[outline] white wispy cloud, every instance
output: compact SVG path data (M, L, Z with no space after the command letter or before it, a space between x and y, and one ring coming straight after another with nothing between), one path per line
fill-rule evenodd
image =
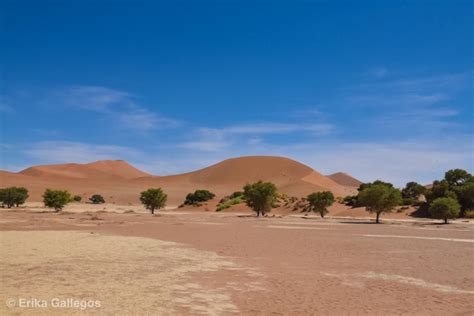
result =
M299 132L311 132L319 134L326 134L332 131L335 127L330 124L313 123L304 123L300 124L294 123L285 123L267 122L265 123L247 124L235 125L227 127L220 129L221 132L227 134L251 134L255 135L268 134L285 134Z
M186 142L179 144L178 143L178 147L183 148L196 150L201 151L210 151L210 152L223 150L229 147L231 144L230 142L215 140L207 140L203 141L194 141Z
M389 71L387 68L383 67L375 67L377 68L373 68L369 73L369 74L377 79L381 79L384 78L389 75Z
M89 111L101 113L113 120L120 126L127 129L144 132L157 129L172 128L181 125L178 121L159 114L143 106L137 104L135 96L130 93L105 87L95 86L73 86L56 92L46 98L45 103Z
M36 163L63 163L76 162L83 163L97 160L112 159L133 159L140 157L141 153L135 149L128 147L112 145L98 145L79 142L59 141L44 141L32 144L28 144L27 148L23 149L23 153L26 155Z
M263 136L290 134L296 134L325 135L333 131L334 127L330 124L315 123L309 124L283 123L273 122L265 122L261 123L243 124L232 125L220 128L198 128L193 134L193 140L188 141L175 145L180 148L186 148L201 151L222 151L227 149L234 143L243 143L247 145L254 146L263 142Z

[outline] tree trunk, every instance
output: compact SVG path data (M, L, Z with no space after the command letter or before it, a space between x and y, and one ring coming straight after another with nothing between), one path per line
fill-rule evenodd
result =
M444 220L445 224L448 224L448 218L445 218Z
M377 212L376 215L376 222L378 225L379 221L380 212Z
M151 214L154 215L154 210L156 209L152 208L151 209Z
M324 218L324 212L320 212L321 218Z

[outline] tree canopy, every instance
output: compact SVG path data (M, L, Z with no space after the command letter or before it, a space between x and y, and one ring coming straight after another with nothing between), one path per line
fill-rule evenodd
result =
M324 191L322 192L314 192L307 196L307 200L309 205L309 209L312 211L321 213L320 214L322 218L323 217L329 212L327 208L331 206L334 202L335 199L333 194L329 191Z
M69 192L64 190L65 191L59 190L54 190L46 189L45 193L43 195L43 201L45 206L50 208L54 208L56 212L57 212L61 211L64 207L66 205L71 201L71 196Z
M400 204L402 200L400 191L394 188L383 183L379 183L377 184L373 184L361 190L358 195L358 202L365 206L368 212L372 213L372 212L376 213L376 223L379 223L379 218L381 213L391 212L393 208Z
M405 187L401 192L403 198L405 198L418 199L422 193L423 194L426 190L426 188L422 185L416 182L408 182Z
M456 218L459 214L461 206L456 199L448 197L441 197L434 200L431 204L429 208L430 213L433 218L444 219L445 223L448 223L448 219Z
M165 207L167 198L167 196L161 188L150 188L145 191L141 192L140 196L140 200L145 207L147 209L151 211L151 214L154 214L155 209L159 209Z
M277 189L275 185L270 182L265 182L259 181L252 184L247 184L244 188L244 195L246 203L258 216L263 215L271 211L273 203L276 199L277 195Z
M0 189L0 201L3 207L5 207L10 208L14 206L18 207L20 205L25 203L28 197L28 191L26 188L22 187L10 187L6 188Z

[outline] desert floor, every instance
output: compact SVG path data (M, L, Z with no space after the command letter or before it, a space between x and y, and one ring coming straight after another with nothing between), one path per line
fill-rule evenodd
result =
M54 213L38 206L32 206L14 210L1 209L0 214L0 301L0 314L63 314L67 313L126 314L231 314L235 313L264 315L353 314L379 314L472 315L474 311L474 222L460 221L446 226L429 220L383 220L383 224L377 225L367 219L321 218L314 216L302 218L301 214L259 218L246 214L166 210L153 216L134 206L93 206L79 204L62 213ZM53 300L99 301L99 305L86 308L53 306ZM30 306L35 299L48 302L46 307Z

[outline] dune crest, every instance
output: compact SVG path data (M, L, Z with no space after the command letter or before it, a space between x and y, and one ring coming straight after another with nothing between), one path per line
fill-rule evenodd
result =
M339 184L344 186L357 188L364 182L362 182L346 173L342 172L338 172L327 176L327 177L331 179L335 182Z
M291 159L283 157L263 156L246 156L248 157L231 158L205 168L191 172L176 175L164 176L153 176L137 169L123 160L105 160L84 164L75 163L35 166L28 168L17 173L5 172L0 173L2 187L14 185L27 187L30 191L30 201L40 201L45 188L66 189L72 193L82 195L85 199L92 194L102 194L107 202L139 204L138 196L141 191L150 187L162 187L168 195L168 205L180 205L187 194L197 189L208 189L215 193L219 198L241 189L245 184L255 182L259 180L270 181L276 184L280 192L293 196L302 197L312 192L326 190L331 191L336 195L347 195L355 187L346 185L347 181L341 183L339 176L333 179L320 173L308 166Z
M99 179L97 178L108 178L119 177L127 179L138 178L138 177L149 176L149 174L137 169L123 160L102 160L85 164L72 163L34 166L20 171L19 174L45 177L49 176L62 177Z

